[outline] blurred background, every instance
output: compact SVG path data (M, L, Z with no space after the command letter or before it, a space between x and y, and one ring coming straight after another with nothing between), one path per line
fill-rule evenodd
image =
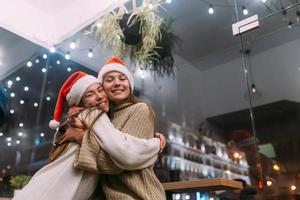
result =
M300 92L300 13L298 9L300 3L296 0L168 0L160 2L164 9L158 10L157 15L164 19L171 17L173 21L168 32L176 36L172 52L171 73L162 73L137 65L129 57L125 57L125 61L132 72L136 81L135 94L152 105L157 115L157 129L167 137L167 147L160 156L155 167L156 174L162 182L183 181L201 178L209 179L216 178L241 179L258 191L259 199L296 199L300 186ZM51 148L54 131L47 127L52 116L59 88L67 77L79 69L96 76L101 66L115 53L100 43L99 38L84 33L101 27L101 23L98 19L113 10L117 11L121 1L69 1L45 1L27 0L22 2L2 0L0 23L0 102L0 196L10 197L14 194L9 179L18 175L26 175L31 176L46 163ZM232 24L254 15L258 16L259 27L233 36ZM218 198L218 192L198 192L173 195L175 199L213 200ZM124 1L127 8L132 9L132 1ZM136 1L138 7L144 2ZM12 14L18 13L19 18Z

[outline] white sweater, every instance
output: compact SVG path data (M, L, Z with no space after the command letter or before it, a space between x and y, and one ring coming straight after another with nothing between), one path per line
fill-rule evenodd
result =
M120 168L126 170L133 170L142 169L154 164L157 159L157 157L160 147L160 142L158 138L153 138L148 140L135 137L131 135L122 132L115 128L105 113L103 113L93 126L92 131L96 136L99 140L100 145L110 156L113 162ZM79 117L89 128L92 122L102 111L97 109L87 109L80 114Z

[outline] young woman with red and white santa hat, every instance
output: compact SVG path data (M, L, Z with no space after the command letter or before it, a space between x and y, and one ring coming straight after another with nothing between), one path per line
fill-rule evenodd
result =
M140 100L133 95L134 84L134 80L130 72L126 67L122 60L116 57L112 57L100 70L98 77L110 101L110 111L112 122L116 128L133 136L146 139L154 138L154 123L155 115L152 108L146 103ZM118 200L122 199L131 200L141 199L146 200L162 200L166 198L164 190L161 184L155 175L153 170L153 166L150 166L143 169L133 171L125 170L119 171L112 162L110 166L105 166L113 169L110 174L105 174L103 179L101 179L101 185L107 199L112 200ZM85 145L80 148L86 153L82 154L82 160L86 155L96 153L98 149L88 149ZM99 161L96 165L102 168L102 161L105 156L104 152L98 154ZM92 166L95 164L88 161L90 160L85 160L85 166Z
M109 155L109 162L113 163L121 169L132 170L142 169L151 165L155 162L160 145L159 139L155 138L147 140L134 137L121 132L114 128L107 116L102 110L107 110L108 107L106 95L98 79L95 78L82 72L74 72L65 82L60 90L54 114L54 121L49 122L52 128L57 128L62 117L64 101L66 100L69 106L81 105L89 108L79 114L79 119L84 122L88 129L84 137L86 137L85 141L96 141L101 148L99 151L104 152ZM71 199L86 200L91 196L96 186L99 176L94 173L74 168L75 156L80 153L79 148L80 147L77 143L70 142L64 151L50 163L41 169L34 175L30 181L13 199L18 200L20 199L25 200L48 200L53 199L60 200Z

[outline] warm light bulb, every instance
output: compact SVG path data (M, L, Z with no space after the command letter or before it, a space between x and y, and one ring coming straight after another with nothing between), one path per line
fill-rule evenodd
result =
M245 8L247 7L243 7L243 13L244 15L248 15L249 11Z
M212 6L210 6L208 10L209 14L213 14L214 12L214 10Z
M295 185L291 185L290 189L293 191L296 190L296 186Z
M70 59L70 53L69 52L65 55L65 59L68 60Z
M52 46L51 48L50 46L50 51L51 53L55 53L56 52L56 48Z
M272 185L272 181L268 181L266 182L267 186L271 186Z
M75 41L73 41L70 43L70 47L71 49L75 49L76 47L76 45Z
M274 164L273 167L274 170L279 171L280 169L280 167L276 164Z
M32 66L32 62L30 61L27 62L27 67L31 67Z
M94 56L92 49L90 49L88 53L88 57L91 58Z

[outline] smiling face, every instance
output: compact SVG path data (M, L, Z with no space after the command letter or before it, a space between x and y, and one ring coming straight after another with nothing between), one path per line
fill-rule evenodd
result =
M98 108L107 112L109 109L109 105L108 101L107 96L102 86L98 83L94 83L88 87L85 93L82 98L82 103L83 107L87 108L88 107L98 107Z
M109 99L115 103L120 103L127 99L130 96L131 92L130 85L127 76L122 73L114 71L113 71L104 75L103 82L103 87Z

